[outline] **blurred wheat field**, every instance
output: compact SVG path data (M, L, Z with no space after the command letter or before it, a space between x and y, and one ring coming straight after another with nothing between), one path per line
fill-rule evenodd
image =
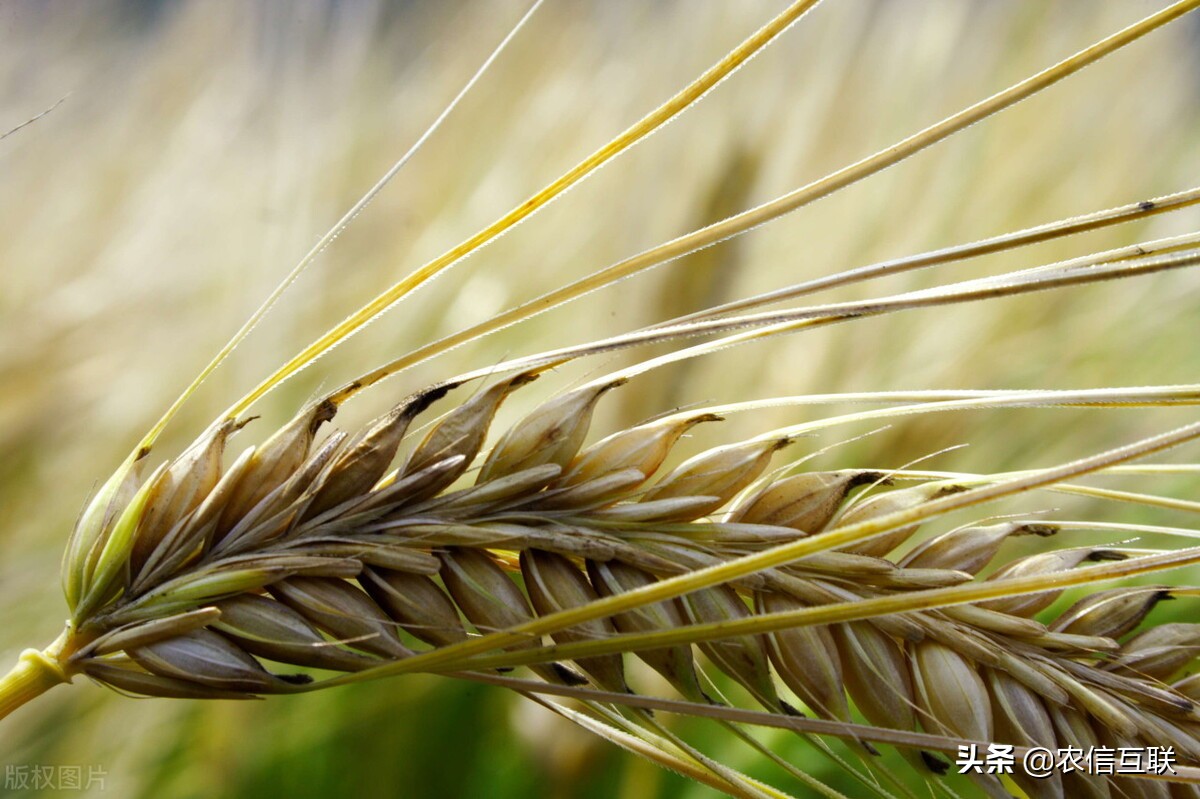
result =
M48 115L0 141L0 581L2 657L50 640L64 611L57 577L62 545L85 498L284 273L424 129L525 9L523 2L41 2L10 0L0 6L0 132L67 98ZM309 397L406 350L636 252L806 183L988 95L1166 4L1162 2L828 1L684 116L296 378L257 409L270 430ZM758 230L579 301L403 374L347 406L338 426L350 430L417 386L507 357L611 334L816 275L1189 188L1200 174L1198 21L1193 14L1020 105L864 183ZM169 796L709 796L708 790L633 759L499 690L420 676L259 703L132 702L92 686L58 691L23 711L24 726L0 725L3 762L103 766L106 796ZM550 2L415 160L331 248L185 410L161 447L176 450L269 370L381 288L508 210L683 85L778 10L779 2L596 2ZM874 319L727 351L635 381L601 409L593 429L604 432L684 405L806 393L943 388L1091 388L1195 381L1200 274L1193 269L1125 282ZM1054 464L1190 420L1189 409L995 411L914 419L821 456L822 465L893 468L954 445L929 467L984 472ZM835 293L835 299L939 284L1198 229L1196 209ZM696 436L696 447L839 411L837 407L790 407L737 416ZM647 354L640 351L569 366L508 409L510 415L570 383ZM729 765L770 776L752 753L698 726ZM1156 481L1165 495L1196 498L1194 477ZM790 759L810 754L783 734L766 737ZM868 430L870 426L828 432L803 453ZM1109 505L1102 515L1115 521L1156 518ZM1054 507L1073 513L1082 500L1054 497Z

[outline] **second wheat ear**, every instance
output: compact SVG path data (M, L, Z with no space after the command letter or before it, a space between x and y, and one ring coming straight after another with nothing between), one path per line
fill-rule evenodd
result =
M1196 677L1187 675L1200 635L1190 622L1138 629L1161 601L1191 590L1167 584L1113 584L1200 562L1200 547L1148 552L1129 546L1074 544L1013 558L1008 541L1079 527L1075 520L977 518L914 544L931 521L1035 490L1086 491L1074 481L1092 473L1137 468L1135 461L1200 437L1196 423L1065 464L991 475L923 475L890 463L831 470L775 470L813 431L851 422L1011 407L1108 408L1200 405L1195 385L1065 392L944 392L775 398L673 413L588 441L594 411L668 364L771 336L900 311L959 304L1187 268L1200 260L1193 236L1163 239L1012 273L884 297L733 316L819 287L801 284L630 333L491 364L411 393L357 433L327 432L341 405L375 383L423 360L625 277L734 236L871 175L1051 85L1200 5L1176 4L889 148L767 203L684 236L385 364L299 411L291 421L234 456L227 445L256 432L243 416L250 405L420 285L516 224L686 109L816 5L796 2L684 90L492 226L424 266L334 327L236 403L185 451L151 470L157 439L176 403L82 511L63 558L63 585L71 617L61 637L44 651L27 650L0 686L0 718L75 675L136 695L193 699L245 699L424 671L507 685L626 748L734 796L779 796L780 792L709 757L673 732L650 709L710 717L738 736L741 723L783 726L805 735L874 795L909 790L871 764L881 744L895 745L936 791L961 744L1172 749L1179 761L1173 773L1115 777L1078 770L1038 781L1015 773L1014 784L1035 796L1193 796L1200 755ZM829 278L830 285L993 252L1192 205L1198 196L1190 191ZM561 392L498 432L493 419L554 367L582 357L718 334ZM681 461L673 452L685 435L735 414L840 401L886 405L726 442ZM657 673L680 698L643 703L635 659ZM1099 589L1049 618L1046 612L1067 587ZM996 797L1011 787L992 774L976 774L977 790ZM784 761L779 766L813 792L838 794ZM218 355L180 402L252 327L251 322ZM851 746L837 751L817 735L843 737ZM758 710L725 707L726 691ZM527 666L535 679L506 675ZM779 758L750 737L763 758Z

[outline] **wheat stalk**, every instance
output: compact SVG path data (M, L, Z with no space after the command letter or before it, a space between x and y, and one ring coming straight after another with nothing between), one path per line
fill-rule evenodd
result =
M1064 465L1007 474L949 476L883 467L785 473L770 470L772 459L803 435L838 424L976 409L1158 407L1197 404L1200 387L1178 386L1063 392L948 392L781 398L682 411L619 430L587 446L591 416L604 399L670 365L766 337L906 310L954 305L1190 267L1200 258L1194 235L1157 240L1027 270L875 298L756 313L745 311L837 285L945 263L1187 207L1200 199L1192 190L799 284L628 333L488 365L416 391L355 435L318 433L350 397L405 368L640 271L734 236L855 182L1039 91L1200 5L1183 1L871 157L761 206L667 243L370 371L310 404L266 440L227 463L225 445L247 425L250 405L421 285L518 223L685 109L787 29L815 3L795 3L673 99L491 226L396 284L315 341L236 403L186 450L143 477L150 454L172 416L321 250L379 190L381 183L323 239L156 424L82 512L63 560L63 585L72 617L61 637L44 651L27 650L0 686L0 717L76 674L142 696L227 699L296 692L405 673L433 672L506 685L524 693L574 697L585 713L537 699L619 744L734 796L778 796L774 789L704 755L644 711L655 709L741 723L847 738L859 753L875 753L873 742L900 745L916 770L937 784L948 753L965 741L1037 746L1173 746L1181 762L1174 784L1076 773L1039 782L1013 777L1030 795L1193 795L1200 752L1196 679L1183 676L1200 641L1194 624L1162 624L1130 636L1160 601L1189 588L1131 585L1096 591L1051 618L1036 619L1068 587L1149 574L1200 562L1196 547L1149 553L1124 546L1066 547L1007 561L983 580L1011 536L1048 536L1086 522L981 518L905 549L928 520L1043 488L1075 492L1074 478L1110 470L1200 436L1195 424ZM558 395L510 425L489 449L489 429L509 397L550 369L577 359L711 334L722 336L620 368ZM796 425L711 448L670 468L673 447L693 428L764 408L857 399L888 406ZM696 653L762 708L758 712L724 707L696 658ZM634 655L660 674L683 700L647 698L627 668ZM451 392L483 378L488 384L416 433L412 426ZM826 748L873 793L906 789L890 786ZM979 776L978 788L993 796L1007 791L999 779ZM541 681L496 675L528 665ZM791 766L812 791L834 792ZM800 718L796 698L816 719Z

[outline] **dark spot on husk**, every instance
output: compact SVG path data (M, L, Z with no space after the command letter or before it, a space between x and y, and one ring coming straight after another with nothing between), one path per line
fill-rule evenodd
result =
M404 413L411 418L417 416L435 402L442 398L451 390L456 387L456 384L441 384L424 390L411 396L405 403Z
M339 407L330 399L326 398L316 407L310 427L310 433L315 433L321 424L334 418Z
M925 765L935 774L942 775L946 774L949 768L949 763L943 759L927 751L921 751L920 756Z
M235 432L239 431L252 422L260 418L260 415L253 415L243 419L234 421L231 429Z
M847 485L847 490L879 481L883 485L891 485L892 481L881 472L869 471L864 471L857 474L850 479Z
M587 684L588 680L584 677L576 672L559 663L553 663L552 667L554 671L563 681L567 686L578 686Z
M304 685L311 684L314 680L310 675L303 673L297 673L293 674L280 674L275 676L286 683L294 685Z

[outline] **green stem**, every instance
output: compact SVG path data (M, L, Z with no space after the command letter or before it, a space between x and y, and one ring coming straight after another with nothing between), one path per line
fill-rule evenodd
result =
M70 633L65 630L62 635L45 650L27 649L22 652L17 663L6 676L0 679L0 720L18 708L60 683L70 682L71 677L61 664L60 658Z

